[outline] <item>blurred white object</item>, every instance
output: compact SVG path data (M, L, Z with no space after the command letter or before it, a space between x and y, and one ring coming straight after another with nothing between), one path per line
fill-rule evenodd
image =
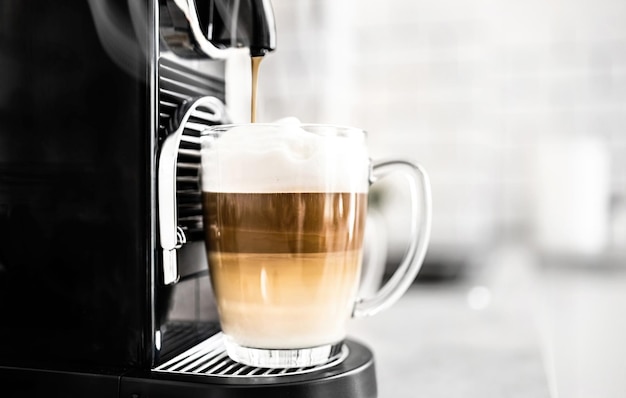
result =
M612 214L612 246L617 250L626 248L626 204L621 204L614 207Z
M541 139L534 160L533 186L534 190L534 216L533 221L536 244L543 253L554 255L575 255L592 256L601 254L607 248L609 227L610 165L608 148L602 138L589 134L574 134L550 134Z

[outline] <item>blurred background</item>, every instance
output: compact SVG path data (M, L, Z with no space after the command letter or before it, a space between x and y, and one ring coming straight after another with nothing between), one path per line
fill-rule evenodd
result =
M295 115L303 121L354 125L368 130L372 158L401 157L422 163L431 174L434 204L432 242L419 281L402 302L379 320L357 323L354 334L372 342L379 359L382 396L415 396L423 388L432 397L474 392L476 396L626 397L626 349L624 344L626 304L626 25L626 2L619 0L528 1L464 0L273 0L278 31L278 50L263 60L259 85L259 122ZM376 189L373 206L384 216L377 228L388 236L388 273L406 249L406 195L392 179ZM407 337L399 337L380 324L400 322L394 316L401 317ZM417 357L401 359L408 351L396 347L402 340ZM472 349L456 349L464 339L473 343ZM415 371L396 369L398 362ZM385 344L393 338L396 348Z

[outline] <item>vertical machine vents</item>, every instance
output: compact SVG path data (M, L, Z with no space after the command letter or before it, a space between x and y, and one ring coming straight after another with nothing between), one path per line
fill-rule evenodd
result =
M225 94L225 83L223 79L208 75L196 70L178 63L173 59L161 57L159 61L159 139L162 140L173 131L172 126L179 111L184 108L185 103L199 97L208 96L213 96L224 102ZM202 222L201 193L199 185L200 155L200 133L208 126L216 123L202 117L202 112L196 112L185 126L178 156L177 183L178 224L184 231L188 241L197 241L202 240Z

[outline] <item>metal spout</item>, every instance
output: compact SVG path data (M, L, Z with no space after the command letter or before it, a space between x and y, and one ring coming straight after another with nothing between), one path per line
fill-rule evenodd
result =
M228 57L231 49L244 47L249 48L251 56L262 56L276 48L276 35L274 17L270 0L160 0L161 8L160 28L162 37L169 48L179 56L190 57L207 56L214 59L222 59Z

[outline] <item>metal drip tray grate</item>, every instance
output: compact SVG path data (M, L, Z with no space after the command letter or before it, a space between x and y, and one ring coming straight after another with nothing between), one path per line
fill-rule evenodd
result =
M189 349L176 357L153 369L155 372L212 376L225 377L272 377L304 374L321 370L340 364L348 357L349 351L347 346L343 345L341 352L326 364L308 367L294 368L283 368L275 369L254 367L241 364L230 359L227 354L223 342L223 335L220 331L203 342Z

